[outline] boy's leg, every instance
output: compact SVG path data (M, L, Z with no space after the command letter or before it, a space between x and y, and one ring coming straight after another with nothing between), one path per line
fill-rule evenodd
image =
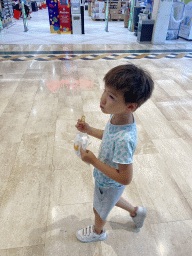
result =
M94 208L93 206L93 210L95 214L95 225L94 230L97 234L101 234L103 232L103 228L106 222L106 220L102 220L97 212Z
M129 202L122 197L121 197L115 206L116 206L128 211L129 213L130 211L130 215L134 217L136 214L137 207L133 207Z

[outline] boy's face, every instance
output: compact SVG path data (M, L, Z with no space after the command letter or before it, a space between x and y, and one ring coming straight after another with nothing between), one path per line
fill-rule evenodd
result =
M109 87L105 85L105 88L103 94L102 93L100 104L102 112L109 114L127 114L131 112L133 112L133 108L129 108L127 107L131 104L126 104L125 105L123 92L119 91L118 91L114 88Z

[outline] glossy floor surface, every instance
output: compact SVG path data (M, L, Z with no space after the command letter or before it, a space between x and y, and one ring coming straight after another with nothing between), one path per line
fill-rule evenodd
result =
M141 58L128 60L123 58L112 60L98 58L90 61L78 58L69 61L55 59L44 61L31 59L22 61L12 59L0 61L0 194L1 201L0 216L0 256L33 256L66 256L76 255L99 256L135 256L139 255L148 256L191 256L192 248L192 141L192 59L184 57L151 59L143 56ZM108 236L105 241L85 244L78 241L75 234L78 229L94 224L93 201L94 184L93 175L93 166L88 166L77 157L74 150L74 142L77 131L75 127L78 118L85 114L86 120L92 127L104 129L110 116L100 111L100 98L104 88L103 77L111 68L129 61L146 69L152 74L155 84L155 89L152 97L134 113L138 134L138 143L133 159L133 180L123 193L123 197L135 206L147 206L147 217L143 227L139 230L136 229L127 211L116 207L110 212L105 228ZM22 45L1 45L1 53L20 51L22 53L31 50L38 56L38 51L84 51L113 50L122 50L133 49L139 52L148 49L169 49L172 53L175 49L192 50L191 44L166 46L136 45L131 43L127 45L80 45ZM88 147L97 157L101 141L90 136L91 143Z

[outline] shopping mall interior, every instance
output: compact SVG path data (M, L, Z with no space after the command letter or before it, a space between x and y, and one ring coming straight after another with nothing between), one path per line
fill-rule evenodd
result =
M12 18L12 22L1 29L0 36L0 194L1 201L0 214L0 256L77 256L81 255L94 256L191 256L192 246L192 132L192 41L180 37L170 40L165 39L163 43L140 42L137 35L126 26L124 20L108 20L108 31L106 31L107 21L94 19L90 16L88 10L84 9L84 34L51 33L51 26L48 7L30 13L30 19ZM100 107L101 103L105 108L105 101L102 96L105 88L104 75L115 66L133 64L149 72L154 82L154 90L152 95L143 105L133 112L134 121L126 125L128 131L135 124L137 128L137 145L132 160L133 171L132 180L125 188L122 197L133 206L146 207L147 214L142 228L137 228L129 212L120 207L113 207L108 216L104 228L107 235L106 240L83 243L76 238L76 231L95 224L95 215L93 211L93 203L95 195L95 180L93 174L94 164L88 165L78 154L76 147L81 142L77 140L78 129L76 127L78 120L85 116L85 120L91 127L105 131L106 125L121 126L110 121L110 113ZM88 134L89 145L85 148L99 158L103 141Z

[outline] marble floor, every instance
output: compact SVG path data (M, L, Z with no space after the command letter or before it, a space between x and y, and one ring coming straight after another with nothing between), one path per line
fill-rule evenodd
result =
M122 209L116 207L110 212L106 225L107 237L106 241L87 244L83 244L76 239L75 232L79 229L94 223L94 214L92 210L94 185L93 174L93 166L88 166L76 156L73 145L77 130L75 126L78 118L85 114L86 120L92 127L104 129L109 117L100 111L100 99L104 85L102 79L106 72L113 67L128 62L124 59L113 61L102 59L89 61L78 59L71 61L62 61L54 60L46 62L32 60L21 62L8 60L0 63L0 182L1 186L0 235L0 256L15 255L47 255L82 255L105 256L112 255L191 256L192 246L192 157L192 59L168 59L164 58L155 60L143 58L128 61L149 70L155 81L155 88L152 98L134 113L138 131L138 141L133 160L134 175L133 180L123 193L123 197L135 206L147 206L147 217L143 227L140 231L136 229L128 213ZM90 137L91 144L87 147L97 156L100 142L97 138ZM8 50L29 48L37 51L38 46L31 46L7 45ZM42 45L41 49L60 49L54 45L48 46ZM95 49L99 46L87 45L87 50ZM113 49L113 45L102 45L108 50ZM73 45L72 50L82 47ZM127 47L122 44L122 49Z
M41 56L43 51L50 55L54 51L62 51L66 54L70 51L92 51L96 53L100 51L131 50L143 54L142 58L129 59L119 58L112 60L97 58L91 61L78 58L71 60L59 60L53 57L49 62L29 58L24 61L9 59L0 61L0 202L0 256L75 256L79 255L96 256L191 256L192 248L192 134L192 58L179 57L175 58L167 58L163 55L156 59L145 58L143 53L146 49L155 51L162 50L180 50L192 52L191 42L160 45L141 45L131 41L127 44L117 40L110 44L95 40L93 34L87 42L81 40L76 43L62 43L61 39L50 39L48 23L47 36L41 38L34 32L30 44L22 41L22 33L17 35L11 41L11 34L6 34L9 30L3 32L4 42L0 47L0 54L16 54L34 51L37 56ZM88 166L76 156L74 149L74 142L77 131L75 126L78 119L84 114L88 123L94 128L105 129L109 116L100 111L100 98L104 88L103 77L111 68L129 61L146 69L151 73L155 83L155 89L151 98L134 113L138 134L137 146L133 159L133 181L126 188L122 196L135 206L147 206L147 217L143 226L140 230L136 229L128 212L115 206L110 213L105 227L107 234L106 241L85 244L78 241L75 234L78 229L94 224L93 201L94 184L93 173L93 165ZM90 136L91 143L88 147L97 157L101 141Z

